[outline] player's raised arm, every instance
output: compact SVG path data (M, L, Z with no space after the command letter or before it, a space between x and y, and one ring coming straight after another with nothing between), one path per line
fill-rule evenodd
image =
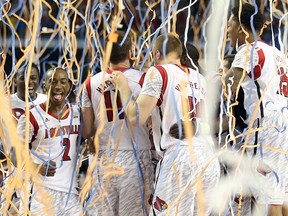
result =
M113 84L118 87L121 96L121 100L122 104L126 104L128 100L130 100L125 111L125 113L127 117L132 125L136 125L137 123L137 110L138 108L139 118L139 124L142 125L144 124L150 115L157 102L158 98L147 95L140 94L136 101L131 96L131 91L128 85L127 79L124 74L118 71L116 71L111 74L110 79Z
M95 135L96 130L95 123L94 125L95 118L92 106L91 98L91 94L90 77L86 82L82 94L82 110L81 108L82 116L82 125L83 123L82 132L82 137L86 139L91 137Z

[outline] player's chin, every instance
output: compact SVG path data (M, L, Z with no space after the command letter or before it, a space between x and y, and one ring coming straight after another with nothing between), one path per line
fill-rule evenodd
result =
M30 92L29 90L29 95L31 98L35 98L36 96L36 91Z

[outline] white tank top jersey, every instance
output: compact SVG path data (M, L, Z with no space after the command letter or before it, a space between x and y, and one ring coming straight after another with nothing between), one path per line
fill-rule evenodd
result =
M40 104L30 110L29 134L30 152L31 157L33 158L35 163L41 164L43 161L53 160L56 164L56 172L54 176L48 177L39 175L40 183L45 187L58 191L69 192L71 186L71 192L77 195L76 184L77 176L74 169L75 164L77 160L76 150L78 137L80 132L80 109L76 106L71 107L71 106L67 104L69 112L60 120L57 116L51 113L46 113L46 109L44 104ZM19 120L17 129L19 134L23 136L25 133L25 128L26 116L22 115ZM36 153L41 159L37 158Z
M104 127L102 131L99 135L100 150L106 150L108 143L108 141L111 134L111 149L115 149L119 141L119 150L134 150L133 146L131 133L125 120L125 116L124 112L119 115L120 110L122 109L122 105L119 93L117 96L116 104L114 104L115 91L115 87L113 85L108 79L112 71L108 69L107 73L101 72L86 80L82 95L82 107L92 107L94 112L96 129L101 125L100 106L101 102L104 107ZM128 68L117 68L113 70L119 70L123 72L127 78L129 87L131 89L133 97L137 97L139 95L141 88L139 84L139 81L142 75L142 72L134 69ZM138 146L138 150L149 150L151 147L148 134L148 129L145 125L139 127L138 139L139 137ZM115 105L117 111L115 120L113 120L113 108ZM134 146L138 143L134 143Z
M11 102L12 112L14 116L17 120L19 119L21 115L25 113L26 106L26 102L20 99L17 95L17 93L10 95ZM29 102L30 108L32 107L40 104L46 102L47 98L47 95L43 94L36 93L37 95L36 99L32 102Z
M240 46L231 67L245 69L247 74L241 84L244 92L244 106L248 116L245 123L249 122L255 109L257 110L256 118L260 118L268 115L272 110L287 106L288 89L287 66L287 60L279 50L261 41L257 41L256 47L253 52L253 56L252 65L251 64L250 57L252 50L253 43L250 45L244 44ZM259 107L256 106L259 100L262 95L264 95ZM254 71L254 75L252 72L252 66Z
M165 65L151 67L145 76L143 86L140 94L148 95L159 99L156 106L152 112L152 121L153 137L156 150L161 154L168 148L174 146L180 142L180 145L187 145L187 141L181 141L170 136L169 133L170 127L183 117L182 108L182 94L188 101L190 113L188 117L193 118L200 121L200 115L205 114L204 99L206 88L206 82L204 77L196 71L190 68L185 67L172 64L167 64ZM193 139L196 141L200 138L196 135ZM183 87L182 83L185 83L185 88ZM160 88L156 87L160 85Z
M17 93L10 95L11 105L12 112L13 116L17 122L21 115L25 113L26 106L26 102L21 100L17 95ZM12 145L11 146L10 136L8 133L7 127L2 122L3 126L3 130L6 138L4 142L5 143L5 147L8 154L10 153ZM43 94L36 93L37 95L36 99L32 102L29 102L30 108L39 104L44 103L47 99L47 95ZM8 96L7 99L9 99Z

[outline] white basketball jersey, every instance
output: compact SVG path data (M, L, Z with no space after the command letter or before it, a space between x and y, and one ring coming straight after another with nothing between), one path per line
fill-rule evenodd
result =
M274 109L287 106L287 100L284 96L288 97L287 82L285 73L287 65L280 51L273 47L268 45L261 41L257 41L255 49L252 49L253 44L250 45L244 44L240 46L238 51L232 64L232 67L244 69L245 68L247 74L241 84L245 95L244 100L244 104L248 117L247 121L248 123L253 114L254 110L257 110L256 118L260 118L266 116ZM251 66L250 56L253 50L253 55L252 64ZM259 107L256 106L262 96L263 97Z
M153 82L152 84L149 76L153 76L153 71L156 70L160 72L163 82L160 97L158 100L157 104L152 113L152 120L153 136L155 147L159 154L166 149L173 146L177 143L181 142L184 146L188 144L184 141L180 141L170 136L169 133L170 127L183 117L182 100L182 95L186 99L189 107L189 116L186 117L194 118L200 120L200 113L205 110L204 105L204 97L206 90L206 82L203 76L194 70L189 68L184 68L180 66L172 64L167 64L165 65L151 67L147 73L144 80L143 89L148 85L153 86ZM194 140L199 139L195 135Z
M11 101L12 112L14 116L17 120L18 120L23 113L25 113L26 106L26 102L20 99L17 95L17 93L10 95ZM33 102L29 102L30 107L32 107L45 102L47 99L47 95L43 94L41 94L37 93L37 97L36 98Z
M111 149L115 149L116 146L119 145L119 150L133 150L133 145L131 135L131 133L125 120L125 113L123 112L119 115L121 108L122 110L122 105L119 93L117 95L116 104L114 103L115 93L115 87L108 79L112 71L110 70L107 72L101 72L88 79L85 84L83 91L82 98L82 107L92 107L94 112L96 128L98 129L103 123L103 129L99 135L100 149L105 150L107 146L110 135L111 137ZM128 80L128 84L132 92L133 96L139 95L141 88L138 82L141 78L142 72L132 69L122 68L118 68L114 70L119 70L124 73ZM148 135L148 130L146 126L139 126L139 132L136 137L139 137L138 146L139 150L147 150L151 148L151 146ZM101 114L100 108L101 104L104 108L104 113ZM113 107L115 111L116 109L117 114L113 112ZM113 119L113 115L117 115L115 119ZM100 119L102 115L104 118Z
M17 95L17 93L10 95L12 113L16 121L17 122L21 115L25 113L26 106L26 102L21 100ZM8 129L7 131L6 125L3 124L3 130L6 138L4 142L5 144L6 153L9 154L11 150L12 144L11 146L10 136L12 136L8 134ZM36 98L33 102L29 102L30 108L37 105L41 103L43 103L47 100L47 96L44 94L38 94L37 92L37 96Z
M77 194L76 183L77 175L75 169L77 160L76 149L78 137L80 129L80 112L77 106L72 107L67 104L69 112L61 119L49 112L46 115L46 109L44 104L40 104L30 110L29 137L31 157L33 158L35 163L40 164L45 161L52 160L56 163L56 172L54 176L48 177L39 175L40 183L44 186L51 189L69 193L70 187L72 188L71 192ZM25 126L26 116L22 115L19 120L18 125L18 133L23 136L25 133Z

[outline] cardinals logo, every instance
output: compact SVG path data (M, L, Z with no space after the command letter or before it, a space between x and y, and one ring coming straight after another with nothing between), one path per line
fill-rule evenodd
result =
M155 207L153 208L161 212L167 209L168 207L167 203L163 200L161 199L157 196L156 195L156 199L153 205ZM151 206L152 205L153 199L153 194L151 194L149 199L148 202Z

